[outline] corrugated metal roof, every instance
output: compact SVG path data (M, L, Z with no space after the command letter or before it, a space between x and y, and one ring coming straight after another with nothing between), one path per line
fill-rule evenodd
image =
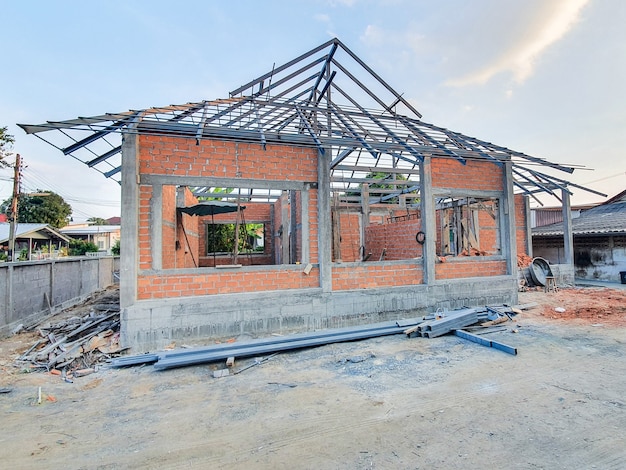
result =
M44 231L49 233L44 238L49 238L49 234L51 234L58 238L62 239L69 242L69 238L65 235L62 234L47 224L37 223L20 223L16 225L16 238L29 238L29 235L36 234L37 232ZM10 223L0 223L0 243L4 243L8 242L10 233Z
M60 232L69 235L89 235L109 233L120 231L120 225L91 225L93 226L81 227L73 227L69 226L60 229Z
M626 201L621 201L610 204L600 205L581 213L580 217L572 220L572 230L574 235L609 234L613 233L626 234ZM533 228L532 232L533 236L563 236L563 222L539 227Z

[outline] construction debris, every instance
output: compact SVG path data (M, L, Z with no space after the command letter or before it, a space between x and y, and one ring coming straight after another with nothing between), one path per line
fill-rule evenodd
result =
M72 374L76 377L87 375L95 371L94 365L110 359L116 354L120 353L122 349L119 342L120 312L119 305L113 304L95 305L90 313L82 317L74 316L54 324L36 325L32 329L37 331L41 337L25 352L15 361L22 367L28 364L30 369L40 369L49 371L53 374L62 375L63 380L70 382Z

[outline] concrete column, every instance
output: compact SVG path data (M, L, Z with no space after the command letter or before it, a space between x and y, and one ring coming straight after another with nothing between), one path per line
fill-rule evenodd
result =
M504 222L503 227L503 237L502 252L507 261L507 274L511 275L517 273L517 243L516 232L515 209L514 190L512 168L512 163L510 160L504 163L504 183L503 212L501 219Z
M367 256L366 249L366 229L369 225L370 219L369 190L369 184L363 183L361 190L361 210L360 245L362 249L360 253L361 261Z
M289 255L290 251L289 246L291 239L289 235L291 227L289 217L290 213L288 209L288 198L287 191L283 191L281 195L281 217L282 231L280 239L281 241L281 264L290 264Z
M332 231L331 212L330 189L330 160L331 152L329 147L324 153L318 152L318 249L320 280L320 285L323 292L332 292Z
M301 218L302 216L301 224L301 242L302 246L301 253L301 262L305 265L310 262L310 236L309 232L310 228L309 217L309 204L310 202L309 191L308 187L301 192L301 203L302 209Z
M436 227L435 208L432 185L431 162L431 156L426 156L420 166L420 182L421 188L420 193L420 201L422 225L422 230L425 234L425 242L422 248L423 258L423 268L424 284L432 284L435 280L436 237Z
M525 215L526 225L526 234L527 240L526 249L526 253L529 257L533 257L532 232L530 200L529 196L524 196Z
M120 307L124 308L132 305L137 301L138 252L139 248L138 235L139 205L138 160L138 139L134 129L130 129L130 132L124 132L122 136L121 194L121 239L120 244L121 248L120 259Z
M567 189L565 187L562 191L562 202L563 224L564 248L564 264L574 265L574 256L572 220L571 213L570 195Z

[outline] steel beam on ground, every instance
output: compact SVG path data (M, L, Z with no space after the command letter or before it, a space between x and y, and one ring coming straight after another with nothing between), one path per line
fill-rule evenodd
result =
M154 354L144 354L119 358L112 361L112 367L120 367L150 363L165 359L172 359L177 357L192 356L222 352L227 352L243 348L252 348L309 340L329 338L353 334L369 334L373 337L382 330L391 329L401 330L409 326L417 325L423 320L416 318L384 322L360 326L339 328L319 331L310 333L302 333L281 337L261 338L246 342L221 344L188 349L181 349L161 352ZM231 352L229 356L235 356Z
M460 329L455 330L455 335L464 339L474 342L478 344L500 350L512 355L517 355L517 348L513 347L497 341L493 340L489 340L480 336L476 335Z
M213 352L210 352L159 359L154 366L156 370L164 370L174 368L213 362L224 360L232 356L241 358L246 357L260 356L265 354L306 348L341 342L345 342L368 338L398 334L402 334L405 328L397 326L390 327L339 335L334 335L320 338L306 339L264 345L262 346L242 344L240 348Z

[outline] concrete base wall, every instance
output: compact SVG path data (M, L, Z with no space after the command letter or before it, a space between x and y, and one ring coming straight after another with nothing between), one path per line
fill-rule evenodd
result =
M575 268L573 265L565 264L550 264L550 268L555 278L556 285L560 287L571 286L575 285Z
M453 280L427 285L321 293L321 289L291 290L287 292L279 291L250 294L232 294L144 301L138 302L122 310L122 344L130 348L135 353L158 350L175 341L227 338L245 334L253 336L264 336L274 333L300 332L378 322L387 320L416 317L439 309L448 310L469 306L517 304L517 279L511 275L485 278L472 278Z
M119 271L119 257L99 257L97 258L73 258L30 262L0 263L0 337L8 335L18 324L29 325L35 323L47 315L61 310L79 302L92 293L115 283L114 272Z

